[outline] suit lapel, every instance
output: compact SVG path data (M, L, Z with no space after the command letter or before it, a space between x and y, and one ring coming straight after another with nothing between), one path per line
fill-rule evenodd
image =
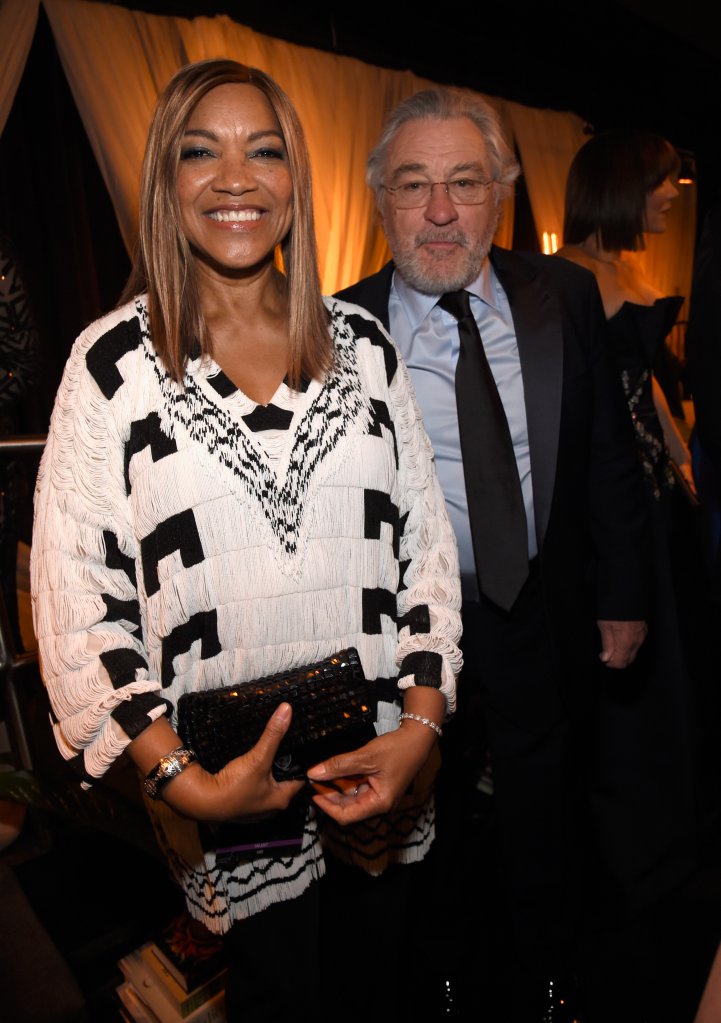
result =
M547 528L553 494L558 451L563 377L563 334L560 308L541 269L530 265L510 252L493 248L491 256L493 266L510 302L519 351L523 381L528 431L537 537L540 549Z
M389 331L389 312L388 305L394 269L394 262L388 262L381 270L352 286L337 293L337 297L348 300L365 308L381 322L385 328Z

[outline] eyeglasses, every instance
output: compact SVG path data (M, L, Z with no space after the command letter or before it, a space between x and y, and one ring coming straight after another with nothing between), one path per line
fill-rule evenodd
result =
M460 177L446 181L429 182L418 180L407 181L395 186L383 186L391 195L397 209L412 209L426 206L431 201L433 189L436 185L444 185L448 198L456 205L478 205L486 201L493 182L464 177Z

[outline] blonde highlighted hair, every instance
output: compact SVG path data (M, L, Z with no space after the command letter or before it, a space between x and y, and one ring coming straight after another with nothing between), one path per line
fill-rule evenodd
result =
M136 255L120 304L146 291L153 344L171 377L181 381L189 357L212 354L212 344L201 307L193 256L182 226L176 183L183 136L192 113L200 100L213 89L224 84L246 84L254 86L266 97L278 121L285 145L292 182L293 222L281 246L282 262L288 285L289 327L289 354L288 377L292 386L298 387L301 379L321 378L332 365L333 349L328 327L328 314L321 297L314 226L310 164L303 129L292 103L277 83L266 72L226 59L211 59L188 64L175 74L159 97L149 131L141 176L139 228Z

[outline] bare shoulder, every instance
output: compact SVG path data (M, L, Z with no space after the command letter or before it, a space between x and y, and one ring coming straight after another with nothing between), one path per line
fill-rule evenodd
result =
M556 255L586 269L592 273L595 278L602 301L606 318L611 318L631 296L632 292L624 278L626 272L621 266L621 260L611 258L607 260L593 257L578 246L568 245L558 250Z
M583 250L576 246L572 245L564 245L554 254L562 258L577 264L593 272L594 268L592 260Z

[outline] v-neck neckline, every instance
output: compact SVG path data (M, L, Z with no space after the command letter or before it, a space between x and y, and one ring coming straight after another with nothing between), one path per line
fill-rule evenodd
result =
M227 474L240 500L255 502L277 540L283 570L293 572L307 540L306 518L314 503L314 495L329 473L335 473L354 448L341 442L351 435L367 433L377 413L359 375L357 340L352 321L332 305L330 327L334 341L334 364L322 383L313 380L303 394L288 430L281 461L274 464L241 416L234 414L206 377L212 360L203 369L199 359L192 360L179 384L169 376L153 348L145 303L140 298L136 304L147 358L151 362L162 397L161 427L167 434L203 448L198 460L204 461L208 455L216 461L220 471Z
M213 359L197 359L188 365L186 376L191 377L202 393L205 399L210 401L242 431L248 444L252 445L276 480L278 486L283 487L297 440L299 424L312 407L324 384L318 381L310 381L300 392L292 392L284 379L266 404L255 401L233 382ZM282 439L274 445L275 455L264 438L248 424L247 419L259 410L273 410L291 411L291 419L284 430ZM287 400L293 394L297 395L295 400Z

